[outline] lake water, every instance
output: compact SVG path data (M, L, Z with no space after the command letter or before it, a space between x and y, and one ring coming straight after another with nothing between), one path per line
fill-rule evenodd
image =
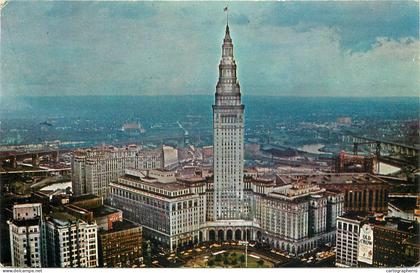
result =
M304 145L298 148L299 150L310 153L315 154L325 154L324 152L318 151L322 148L326 146L322 144L311 144L309 145Z

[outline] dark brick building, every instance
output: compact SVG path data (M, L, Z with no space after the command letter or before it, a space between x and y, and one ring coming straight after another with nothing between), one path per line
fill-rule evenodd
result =
M126 220L120 221L113 222L112 229L106 230L108 231L103 230L98 233L99 249L99 263L100 267L139 267L142 262L142 230L140 226Z

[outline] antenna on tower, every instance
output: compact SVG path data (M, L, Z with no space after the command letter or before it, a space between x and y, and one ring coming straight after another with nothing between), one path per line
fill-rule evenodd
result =
M228 13L229 15L228 11L228 7L227 5L224 9L224 12L226 12L226 16L227 24L228 26Z

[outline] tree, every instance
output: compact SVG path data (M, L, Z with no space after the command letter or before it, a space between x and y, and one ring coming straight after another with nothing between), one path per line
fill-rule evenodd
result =
M222 261L222 259L221 255L216 255L215 260L217 262L218 262Z
M210 260L209 260L207 264L209 267L213 267L215 263L213 259L212 259Z
M224 261L222 262L226 265L229 264L229 259L226 257L224 257Z
M261 266L264 264L264 261L260 259L260 260L257 261L257 263L260 267Z
M244 254L240 255L239 259L240 263L245 263L245 259L246 260L244 255L242 255Z

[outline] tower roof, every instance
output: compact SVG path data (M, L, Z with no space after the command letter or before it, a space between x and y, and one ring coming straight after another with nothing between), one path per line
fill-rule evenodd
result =
M226 24L225 37L225 41L227 39L231 40L229 26L230 25Z

